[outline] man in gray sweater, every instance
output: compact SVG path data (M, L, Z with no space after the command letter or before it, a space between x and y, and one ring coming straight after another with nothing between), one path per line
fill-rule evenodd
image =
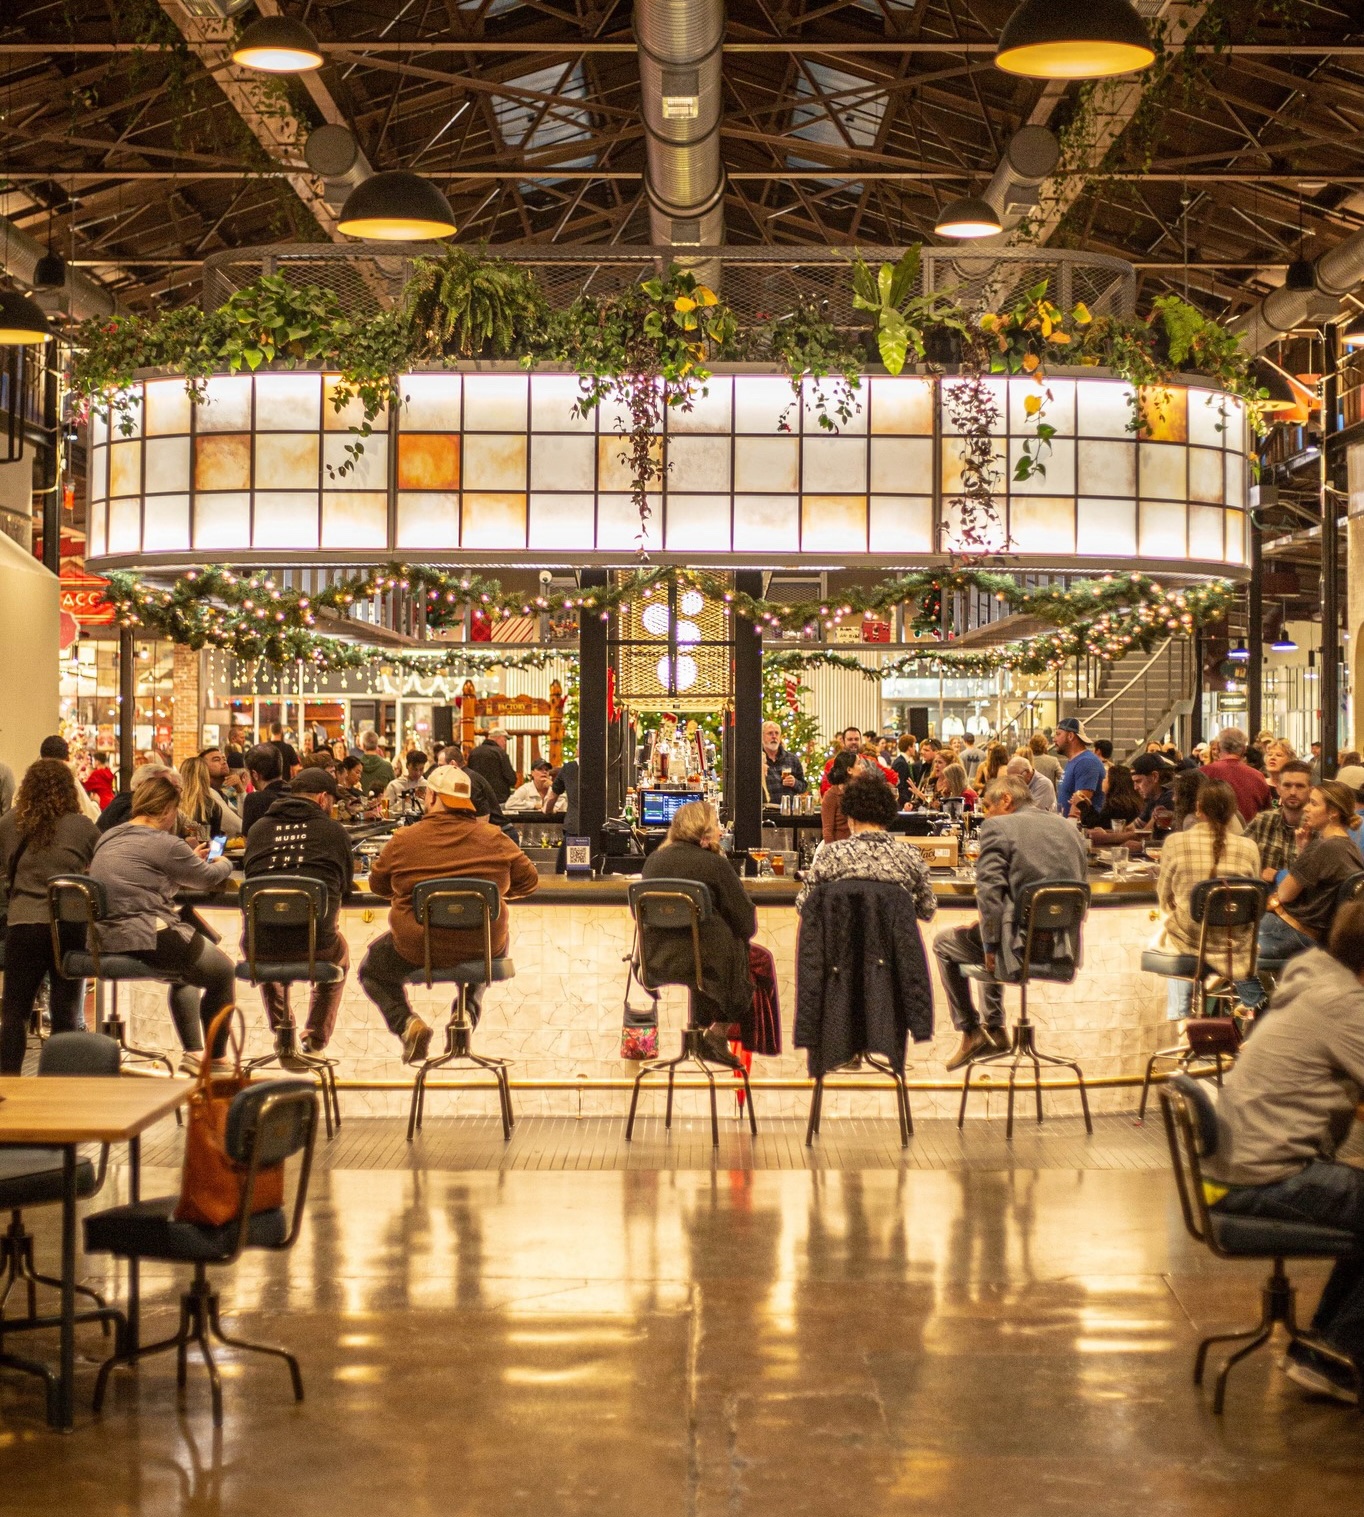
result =
M982 801L986 819L979 829L980 852L976 867L977 923L944 931L933 944L954 1025L963 1038L945 1067L951 1072L980 1056L1009 1048L1005 1027L1003 987L998 980L983 985L984 1025L972 1002L970 985L960 966L983 964L991 974L1018 975L1020 945L1014 925L1015 902L1023 887L1042 880L1085 881L1088 865L1087 845L1077 828L1054 812L1043 812L1031 803L1027 787L1018 779L1007 775L991 782Z
M1261 1017L1218 1094L1218 1152L1203 1162L1209 1201L1216 1211L1326 1225L1355 1233L1360 1252L1336 1263L1313 1320L1312 1331L1364 1370L1364 1170L1336 1159L1336 1152L1352 1130L1364 1092L1364 902L1341 907L1332 926L1329 951L1311 947L1288 964L1276 988L1269 1013ZM1301 1345L1293 1345L1282 1365L1289 1377L1306 1388L1353 1403L1358 1397L1341 1367Z

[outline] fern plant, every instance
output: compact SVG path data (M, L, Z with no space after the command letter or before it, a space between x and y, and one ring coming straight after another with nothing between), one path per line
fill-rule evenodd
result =
M456 358L520 359L544 343L549 308L534 271L502 259L486 257L483 251L454 245L435 258L418 258L404 296L403 317L413 357L431 359Z

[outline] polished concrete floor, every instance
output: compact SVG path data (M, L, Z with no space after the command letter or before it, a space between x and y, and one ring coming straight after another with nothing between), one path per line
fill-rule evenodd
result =
M88 1411L99 1333L82 1332L78 1428L63 1438L45 1429L31 1384L0 1375L0 1511L7 1517L141 1513L585 1517L877 1514L1276 1517L1364 1512L1364 1430L1350 1411L1303 1396L1264 1353L1235 1373L1225 1418L1215 1419L1188 1378L1198 1334L1255 1313L1260 1270L1222 1265L1184 1237L1167 1173L1150 1161L1151 1135L1128 1125L1126 1168L1120 1127L1054 1151L1025 1134L1006 1152L996 1132L969 1129L956 1165L868 1169L574 1168L570 1140L554 1170L467 1168L429 1132L428 1162L404 1151L365 1168L319 1166L302 1239L289 1256L249 1255L222 1283L236 1330L295 1348L303 1361L308 1400L296 1407L277 1365L224 1352L226 1427L214 1437L202 1371L179 1402L171 1359L119 1375L102 1419ZM145 1334L170 1330L176 1278L148 1270ZM174 1187L174 1168L150 1168L145 1193ZM37 1216L44 1258L52 1259L51 1218ZM1310 1306L1322 1273L1304 1268L1299 1277ZM995 1154L994 1167L974 1167L975 1151Z

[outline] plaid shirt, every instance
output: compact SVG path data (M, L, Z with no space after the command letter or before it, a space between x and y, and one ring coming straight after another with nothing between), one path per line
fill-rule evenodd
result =
M1262 868L1277 872L1290 868L1298 856L1297 830L1286 822L1281 811L1277 807L1260 812L1246 828L1246 834L1256 845L1259 850Z
M934 916L937 903L927 867L919 850L911 844L896 839L886 832L875 831L820 845L796 900L797 911L801 910L812 887L823 882L849 878L858 878L899 884L913 894L917 918L926 922Z
M1238 836L1228 831L1215 873L1213 856L1215 839L1213 827L1202 821L1193 827L1173 835L1163 844L1157 890L1163 927L1153 947L1189 955L1196 954L1202 926L1191 918L1192 891L1201 882L1216 877L1259 878L1260 861L1254 841L1247 835ZM1209 965L1220 974L1228 969L1229 949L1234 958L1231 968L1232 978L1248 972L1252 933L1247 929L1212 929L1209 935Z

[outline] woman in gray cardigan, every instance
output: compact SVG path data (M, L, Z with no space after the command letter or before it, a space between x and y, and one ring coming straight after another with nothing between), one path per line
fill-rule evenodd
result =
M3 997L0 1001L0 1075L16 1075L22 1072L28 1029L36 996L45 979L49 985L49 1009L53 1033L84 1030L85 981L64 979L54 959L46 885L56 875L85 873L99 835L92 821L82 814L71 769L58 759L38 759L25 772L14 807L0 818L0 884L7 916ZM83 934L77 924L62 924L63 950L76 950L84 946Z
M166 777L155 776L144 781L134 794L130 821L110 829L99 841L88 872L105 887L109 915L99 928L102 952L132 955L183 984L203 990L197 1021L185 996L171 996L171 1009L182 1045L189 1055L204 1049L202 1029L235 1000L234 963L191 923L182 919L176 897L181 889L214 890L232 874L228 859L207 860L207 844L193 849L175 834L180 792Z

